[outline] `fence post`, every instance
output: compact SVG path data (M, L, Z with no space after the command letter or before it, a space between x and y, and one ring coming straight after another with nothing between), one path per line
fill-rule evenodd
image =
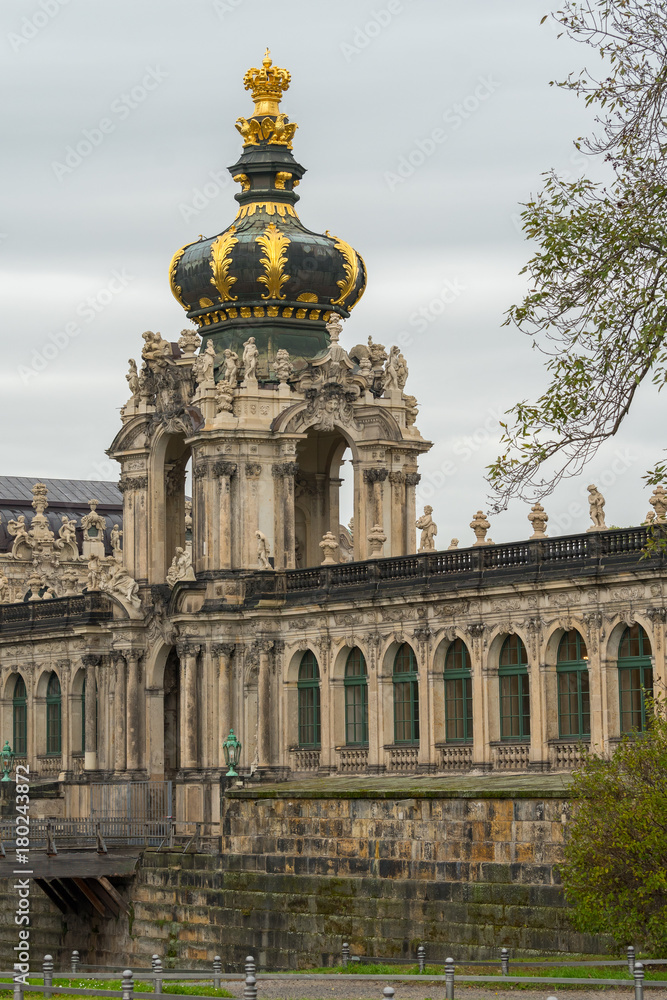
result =
M54 963L51 955L45 955L43 961L43 982L44 988L43 992L45 999L52 995L49 987L51 987L53 982L53 977Z
M633 975L635 966L635 950L633 946L627 946L627 960L628 968L630 975Z
M644 996L644 965L640 962L636 962L634 966L633 977L634 975L635 995L635 1000L643 1000Z
M342 957L341 964L346 968L350 960L350 950L349 943L343 942L341 951Z
M501 951L501 976L509 976L509 954L508 949L504 948Z
M445 964L445 982L446 1000L454 1000L454 961L451 957L447 957Z
M162 967L162 962L158 956L153 956L154 994L162 994L163 990Z
M257 989L255 975L248 974L246 975L243 996L243 1000L257 1000Z
M222 966L221 957L218 955L214 957L213 963L214 983L214 989L221 989L221 978Z
M78 972L78 968L80 960L80 956L78 950L73 950L71 956L71 971L74 975Z
M133 1000L134 986L132 970L124 970L122 974L122 981L121 985L122 993L122 1000Z
M425 947L422 945L420 945L417 950L417 958L419 973L423 975L425 968Z
M245 958L245 970L246 976L255 976L256 969L254 957L250 955Z
M14 1000L24 1000L23 983L21 979L21 973L16 973L14 979L13 994Z
M395 993L394 987L388 986L383 989L383 997L387 1000L393 1000Z

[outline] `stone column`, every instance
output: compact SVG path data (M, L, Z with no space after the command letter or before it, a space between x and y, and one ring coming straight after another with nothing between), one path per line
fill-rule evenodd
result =
M488 671L485 659L484 634L486 627L483 623L471 623L466 629L469 639L467 644L471 657L473 724L472 767L476 770L488 771L493 768L491 743L491 711L498 713L498 673Z
M390 548L389 556L399 556L407 554L406 543L406 526L405 522L406 512L406 497L405 474L400 471L393 471L388 474L391 488Z
M85 770L97 770L98 766L97 755L97 673L96 669L101 660L99 655L88 654L83 657L82 661L86 671L85 704L85 717L84 766Z
M383 499L382 484L388 477L388 470L384 468L371 468L363 470L363 479L367 485L368 497L366 508L366 522L364 526L364 534L366 538L376 523L383 527ZM355 534L358 527L355 522ZM363 525L359 525L360 530Z
M271 767L271 709L270 686L271 656L274 645L273 641L267 640L261 640L256 644L259 656L258 689L258 753L259 769L266 769Z
M217 567L212 564L212 568L227 569L232 569L233 537L233 529L231 495L232 486L231 480L237 471L237 464L229 462L219 461L214 463L213 470L219 481L218 526L218 563Z
M126 770L127 762L126 727L127 723L126 714L127 710L126 689L126 662L123 653L115 653L115 660L116 680L114 705L115 709L114 729L115 733L115 751L114 770L121 773Z
M123 538L122 543L123 563L130 576L137 580L146 580L149 575L149 567L150 555L148 551L147 533L141 530L140 526L148 516L147 503L148 475L130 475L123 473L118 485L123 495Z
M331 641L326 635L319 638L319 651L318 662L320 673L320 712L321 734L320 765L319 770L321 774L328 774L335 770L336 765L333 734L332 703L333 694L330 677L330 661Z
M369 746L367 768L369 772L376 774L384 771L384 754L382 750L382 708L378 677L380 668L379 659L379 649L382 640L380 634L376 632L366 637L368 652L367 658L368 680L368 726Z
M591 732L591 750L599 753L608 747L608 724L607 715L605 665L602 659L601 652L600 636L604 619L600 613L595 612L583 617L587 626L586 645L589 659L588 664Z
M181 743L181 769L192 769L198 767L197 753L199 721L197 689L197 658L201 649L199 645L184 643L177 647L181 670L181 688L180 711Z
M63 772L71 772L72 768L73 720L73 700L70 667L70 662L67 658L55 662L61 685L62 704L67 706L61 732L62 737L61 744L62 768ZM36 745L37 734L36 701L34 694L34 677L30 671L26 671L23 675L26 686L28 698L27 729L27 756L29 765L36 767L35 756L38 749Z
M549 751L547 739L547 685L548 665L540 661L539 657L540 647L540 631L538 622L529 622L528 626L529 632L529 663L528 667L530 690L531 733L529 765L530 770L544 771L549 769Z
M429 682L431 671L430 640L432 633L427 624L414 629L413 636L417 644L419 699L419 733L418 770L426 773L437 770L436 755L434 744L435 740L433 728L433 692Z
M247 568L255 570L258 568L256 531L259 524L258 500L259 496L259 481L262 470L261 464L257 462L245 462L245 497L239 497L239 508L237 512L239 524L242 525L240 541L243 550L241 568Z
M127 706L127 723L126 764L128 770L138 770L140 766L140 723L141 715L140 704L139 663L140 653L129 649L126 654L127 664L127 685L126 690Z
M222 768L226 766L222 745L233 725L232 692L232 660L236 645L232 643L220 643L212 646L212 655L218 658L218 685L217 689L218 711L218 756L217 765Z
M413 554L417 552L416 531L416 487L420 481L421 475L416 472L405 472L406 495L404 519L405 529L405 554Z

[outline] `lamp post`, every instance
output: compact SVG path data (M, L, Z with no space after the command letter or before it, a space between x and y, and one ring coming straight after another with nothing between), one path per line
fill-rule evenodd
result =
M10 782L10 770L11 770L15 755L11 748L8 740L6 740L4 747L0 752L0 756L2 763L2 768L3 772L1 780L3 782Z
M225 777L239 777L238 773L236 769L239 763L242 745L235 735L232 729L223 743L223 751L228 770Z

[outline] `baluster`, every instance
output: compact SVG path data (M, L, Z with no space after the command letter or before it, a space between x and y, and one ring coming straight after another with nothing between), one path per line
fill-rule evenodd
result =
M255 976L256 970L255 960L253 956L250 955L245 958L245 972L246 976L250 975Z
M133 1000L134 988L133 974L131 970L124 970L122 974L122 981L121 985L122 993L122 1000Z
M342 945L342 958L341 963L343 967L347 967L350 960L350 950L349 943L345 942Z
M627 960L628 968L630 975L633 975L635 966L635 950L633 946L627 946Z
M257 988L255 975L246 975L243 994L243 1000L257 1000Z

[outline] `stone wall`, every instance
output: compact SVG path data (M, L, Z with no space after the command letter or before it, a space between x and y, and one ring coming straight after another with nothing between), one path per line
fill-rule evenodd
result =
M124 891L132 905L132 918L98 922L92 928L75 918L63 922L61 949L79 948L84 960L104 964L147 966L153 952L180 968L210 962L218 952L228 968L238 968L246 954L253 951L263 967L277 968L326 964L339 955L342 940L350 941L353 953L411 957L424 941L433 960L497 957L500 947L509 947L513 956L553 952L602 953L610 949L610 941L578 933L572 928L556 870L569 811L567 791L560 775L514 778L515 790L499 787L499 779L484 779L484 786L453 788L444 781L377 780L371 790L352 780L330 779L313 787L282 785L227 793L224 817L224 852L223 856L145 852L136 878ZM5 883L0 894L0 952L7 961L16 934L9 924L13 906ZM60 918L42 898L37 916L40 936L43 921L52 953L58 953L53 931Z

